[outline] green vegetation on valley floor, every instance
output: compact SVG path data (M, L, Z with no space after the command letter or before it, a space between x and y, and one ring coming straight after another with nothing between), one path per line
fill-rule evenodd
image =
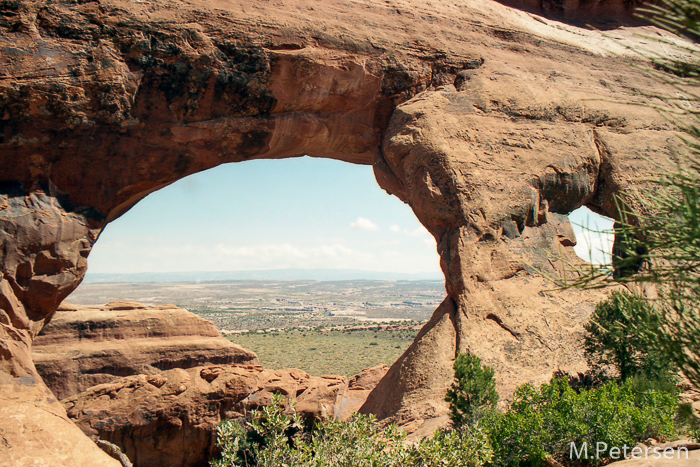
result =
M82 285L66 300L77 305L96 305L116 301L136 301L148 305L174 304L213 322L230 340L256 353L265 367L274 369L297 368L314 375L343 375L351 377L363 369L382 364L391 365L412 342L422 324L428 320L445 296L444 282L440 281L341 280L335 281L293 280L231 280L206 282L88 283ZM395 322L387 328L386 322Z
M274 369L297 368L315 376L328 375L343 375L349 378L364 369L382 364L391 365L406 349L412 343L422 324L417 322L405 322L400 324L360 325L337 327L319 327L311 329L300 328L263 332L248 332L226 336L233 342L255 352L264 367Z

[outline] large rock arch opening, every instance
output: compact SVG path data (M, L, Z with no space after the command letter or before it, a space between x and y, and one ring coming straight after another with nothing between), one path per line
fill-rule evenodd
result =
M448 296L408 351L397 361L362 409L413 424L412 429L431 428L430 419L445 413L442 393L451 380L451 361L457 351L475 351L496 367L504 393L520 382L546 379L553 369L581 362L576 330L600 296L574 291L557 293L528 266L562 273L551 252L575 262L566 214L585 203L616 219L614 195L634 189L639 177L653 170L647 160L664 161L674 140L673 128L651 108L627 104L648 102L646 95L668 92L630 63L635 59L624 45L636 46L635 30L615 30L612 37L543 19L488 1L457 3L404 1L387 3L299 2L285 6L272 3L138 2L112 0L88 3L21 1L2 4L0 108L0 264L0 373L3 420L14 420L23 409L31 421L42 413L29 407L50 407L59 420L64 416L37 376L31 360L31 341L85 274L87 256L101 229L147 194L189 174L229 162L308 155L373 165L378 185L407 203L437 241ZM60 452L60 429L45 433L37 453ZM19 451L10 449L10 459L20 459Z
M156 273L152 281L234 280L269 279L331 280L354 279L423 279L440 280L442 276L433 238L418 221L409 206L385 192L377 185L371 166L318 158L302 157L282 159L260 159L224 165L191 175L151 194L103 230L89 257L88 282L117 280L126 283L131 278L149 282L148 273ZM109 299L120 300L138 299L122 294L116 294ZM82 304L72 295L67 298L70 303Z

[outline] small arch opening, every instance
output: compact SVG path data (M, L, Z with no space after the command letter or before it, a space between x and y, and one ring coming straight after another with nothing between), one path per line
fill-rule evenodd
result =
M614 228L614 220L596 213L585 206L583 206L571 212L568 216L576 237L577 243L574 247L574 250L579 257L593 264L612 264L612 252L615 235Z

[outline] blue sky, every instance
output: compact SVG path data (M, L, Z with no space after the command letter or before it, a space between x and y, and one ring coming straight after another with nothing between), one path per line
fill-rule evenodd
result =
M354 269L411 273L435 273L440 278L439 262L434 239L420 224L409 207L377 186L371 167L355 165L332 160L305 157L296 159L257 160L225 165L188 177L148 196L123 216L107 226L89 257L89 273L119 273L238 270L296 268Z
M148 196L123 216L107 226L89 257L89 273L131 273L197 271L228 271L292 268L353 269L410 273L433 273L440 278L439 261L434 240L420 224L409 207L378 187L371 168L325 159L302 158L281 160L257 160L221 166L186 178ZM598 240L581 235L579 228L579 254L588 259L588 245L594 245L594 259L600 258ZM589 218L578 212L572 218L572 222L603 229L599 215Z
M585 207L581 207L569 215L569 219L576 234L577 244L574 248L578 256L590 262L597 263L610 264L611 260L611 254L614 237L613 230L613 220L594 213Z

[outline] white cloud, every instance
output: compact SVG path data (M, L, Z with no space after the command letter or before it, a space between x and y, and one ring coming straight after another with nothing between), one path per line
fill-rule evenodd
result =
M270 243L236 244L225 242L212 243L167 239L133 238L128 240L110 241L108 239L98 242L93 253L104 256L103 261L90 268L90 272L175 272L187 270L199 270L216 271L291 268L338 268L361 269L363 264L371 264L375 255L349 247L339 242L321 242L317 244Z
M351 228L355 230L368 231L375 231L380 230L378 226L370 220L362 217L358 217L357 221L351 223Z
M408 237L417 238L428 238L432 240L433 237L431 235L425 228L424 226L420 225L413 230L403 229L397 225L392 225L389 230L394 233L402 234Z
M421 225L414 230L407 230L406 229L405 234L410 237L419 237L430 236L429 232Z

